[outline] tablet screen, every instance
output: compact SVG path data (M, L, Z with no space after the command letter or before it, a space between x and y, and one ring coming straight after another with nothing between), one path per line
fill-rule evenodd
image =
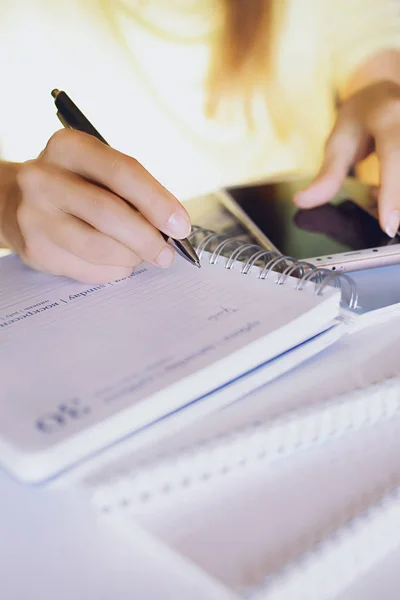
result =
M306 210L299 209L293 204L291 195L284 196L275 184L228 189L230 194L244 211L283 254L302 259L380 247L399 243L399 237L391 239L382 230L377 220L350 198L346 197L321 206Z

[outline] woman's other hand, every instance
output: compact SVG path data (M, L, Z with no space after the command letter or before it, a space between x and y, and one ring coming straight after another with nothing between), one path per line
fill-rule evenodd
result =
M400 86L393 81L380 81L362 89L343 102L335 125L326 145L324 161L318 175L308 188L295 196L295 203L302 208L308 208L322 204L332 199L339 190L351 168L375 151L379 162L380 180L379 203L379 218L382 229L391 237L396 236L400 221Z
M23 258L27 264L40 270L86 282L104 282L127 276L143 260L165 268L173 262L174 252L160 234L159 230L176 239L185 238L190 232L190 221L187 213L180 203L169 193L134 159L118 152L89 135L71 130L60 130L50 140L38 159L19 164L9 164L14 180L4 197L0 223L0 238Z

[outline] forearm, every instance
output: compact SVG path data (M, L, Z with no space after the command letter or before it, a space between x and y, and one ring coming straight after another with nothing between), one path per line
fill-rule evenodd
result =
M0 248L8 247L10 244L10 233L15 227L15 209L14 211L15 204L18 200L18 194L17 181L16 177L19 164L17 163L4 162L0 161Z

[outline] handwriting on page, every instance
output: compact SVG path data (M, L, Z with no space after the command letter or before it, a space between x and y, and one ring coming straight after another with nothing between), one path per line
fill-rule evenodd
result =
M234 313L238 310L237 308L224 306L218 306L219 310L213 314L212 314L208 317L208 321L218 321L227 316Z

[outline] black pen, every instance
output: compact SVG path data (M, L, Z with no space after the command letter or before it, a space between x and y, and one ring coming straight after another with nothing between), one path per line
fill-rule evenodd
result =
M54 89L51 93L54 99L57 110L57 116L64 127L80 131L92 135L107 145L109 145L106 141L87 119L65 92ZM194 249L188 239L176 240L171 238L162 232L160 232L165 240L171 239L174 245L183 256L191 263L200 268L201 266L200 261Z

